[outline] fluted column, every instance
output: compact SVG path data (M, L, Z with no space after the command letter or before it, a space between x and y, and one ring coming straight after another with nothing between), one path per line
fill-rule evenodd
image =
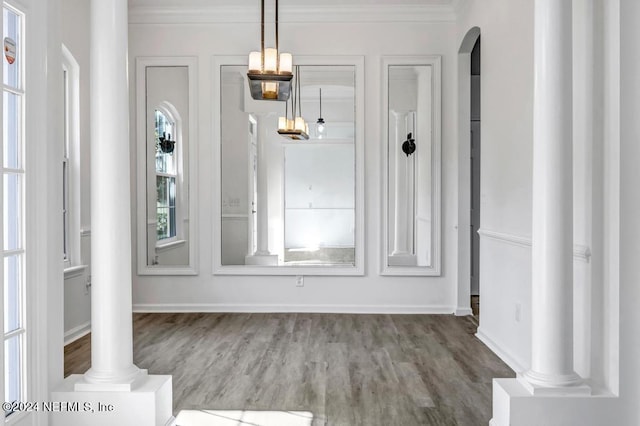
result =
M85 375L86 383L123 384L132 382L141 371L133 364L132 331L131 229L130 182L129 104L127 52L128 44L128 0L91 0L91 160L92 290L92 301L91 368Z
M572 122L572 7L570 1L547 0L535 0L534 46L534 90L532 246L532 346L531 369L522 376L534 391L554 389L580 388L581 379L573 370L573 243Z

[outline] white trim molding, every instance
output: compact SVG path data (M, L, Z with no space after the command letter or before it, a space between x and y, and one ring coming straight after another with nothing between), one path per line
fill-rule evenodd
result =
M270 304L205 304L189 303L167 304L152 304L141 303L133 305L133 312L140 313L189 313L194 312L217 313L332 313L355 314L453 314L455 310L454 306L434 305L338 305Z
M455 310L454 314L457 316L468 316L473 315L473 311L471 308L467 307L457 307Z
M69 330L64 332L64 344L65 346L83 337L91 332L91 323L92 322L88 321Z
M64 269L64 279L66 280L79 276L83 275L85 271L88 267L88 265L75 265L77 266L72 266Z
M355 81L354 101L355 105L355 223L355 265L333 265L329 266L319 265L280 265L276 266L256 265L222 265L222 230L220 226L213 226L212 240L214 243L212 253L213 275L256 275L289 276L293 275L314 276L365 276L365 183L365 103L364 97L365 87L364 69L365 65L364 56L355 55L321 56L301 56L296 56L296 65L307 66L353 66ZM229 65L247 65L247 56L217 56L212 56L212 84L213 99L221 99L222 67ZM212 108L212 131L213 135L212 154L213 170L222 170L221 146L222 140L220 102L214 102ZM214 222L222 223L222 186L221 179L213 174L211 184L213 190L212 209Z
M198 116L197 100L198 86L198 58L194 56L180 56L168 57L136 57L136 114L137 176L137 223L137 275L198 275L197 261L198 257L197 246L198 236L196 216L198 187L197 170L198 162L196 141L198 132L197 120ZM147 154L146 93L146 67L173 67L175 66L187 67L188 71L188 106L189 116L188 123L184 124L189 136L188 145L188 154L184 161L188 163L188 170L186 174L188 182L188 193L184 195L187 199L183 206L188 212L183 218L183 223L188 226L188 236L178 241L173 245L187 244L189 256L188 264L180 265L147 265L147 232L149 224L156 222L147 219L147 177L146 173L147 167L146 158Z
M509 354L505 351L492 339L487 335L481 327L478 327L477 331L475 335L479 340L483 343L496 355L511 368L514 372L519 373L525 371L525 369L522 364Z
M381 95L382 99L381 116L381 131L384 141L381 145L382 173L381 198L381 217L382 243L380 249L380 275L387 276L441 276L442 243L441 234L441 200L441 93L442 89L441 68L442 58L438 55L410 56L396 55L398 56L382 56L380 64L381 68ZM389 138L389 121L391 112L389 99L390 77L389 68L393 66L411 66L420 67L424 70L430 69L431 78L426 87L421 87L421 92L428 90L429 96L425 102L431 113L430 121L427 126L430 130L431 163L428 168L431 172L431 182L429 188L431 209L429 213L431 221L429 225L431 238L426 244L430 253L430 261L428 265L410 266L390 264L391 251L390 247L390 235L396 221L390 219L390 181L389 163L393 158L389 153L389 147L392 142ZM415 240L420 233L414 230L412 233ZM417 126L421 126L422 121L418 121ZM422 238L420 242L425 243Z
M280 6L279 19L280 24L304 22L335 23L362 23L415 22L422 23L445 22L456 22L456 6L444 4L381 5L377 4L360 5L332 4L328 5L300 6ZM158 7L134 6L129 9L129 24L201 24L260 23L259 7L245 6L215 6L197 7L184 5L182 6L164 6Z
M480 229L478 233L481 237L485 237L497 241L521 247L532 247L532 241L531 237L520 236L518 235L492 231L484 229ZM573 248L573 255L575 259L590 263L591 251L588 246L579 245L575 244Z

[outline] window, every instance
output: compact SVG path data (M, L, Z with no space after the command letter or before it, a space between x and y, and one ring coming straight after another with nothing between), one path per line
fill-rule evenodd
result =
M23 72L21 60L25 55L22 48L24 16L21 12L5 3L3 7L3 37L6 52L7 45L11 51L14 45L16 54L13 61L3 56L3 112L2 157L2 208L3 260L0 266L3 278L3 298L4 316L3 320L4 352L4 401L24 401L26 397L26 347L27 331L25 321L25 260L26 252L24 246L25 201L24 196L26 173L23 165L24 149L24 101ZM5 416L13 416L14 412L5 410Z
M175 149L175 144L166 143L171 140L175 141L175 122L170 119L168 115L156 109L155 114L156 165L156 184L157 196L156 201L157 205L156 209L157 229L157 243L160 245L168 243L176 240L178 235L177 229L176 208L176 200L177 162Z

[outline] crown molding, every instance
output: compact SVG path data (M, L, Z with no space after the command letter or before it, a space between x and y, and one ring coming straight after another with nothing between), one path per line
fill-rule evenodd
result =
M456 5L465 0L457 0L453 3L445 5L428 4L424 5L328 5L281 7L279 24L297 23L376 23L409 22L423 23L430 22L454 22L456 18ZM256 7L238 6L177 7L173 6L160 7L134 6L129 9L129 24L133 25L148 24L200 24L204 25L213 24L259 23L259 11Z

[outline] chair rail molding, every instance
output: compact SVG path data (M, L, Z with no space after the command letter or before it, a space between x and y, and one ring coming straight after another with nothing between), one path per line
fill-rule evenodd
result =
M532 239L529 237L519 235L500 232L484 229L479 229L478 234L482 237L508 244L523 247L532 247ZM589 263L591 256L591 249L587 246L574 244L573 253L574 258Z

